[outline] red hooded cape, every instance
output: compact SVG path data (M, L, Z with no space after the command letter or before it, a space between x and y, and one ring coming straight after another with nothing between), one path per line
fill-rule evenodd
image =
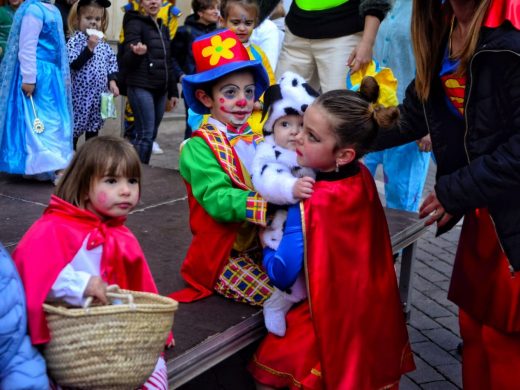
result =
M333 181L316 181L312 197L303 203L303 215L306 252L305 264L309 296L308 302L292 309L287 318L287 334L282 338L269 334L259 348L250 367L256 379L267 385L312 388L365 390L386 389L398 385L401 375L415 368L399 295L387 223L372 177L363 165L359 173L344 179Z
M53 195L42 217L34 223L24 236L13 253L13 257L24 286L26 295L30 336L33 344L42 344L51 340L42 306L53 284L64 267L72 261L88 234L91 235L86 249L91 249L103 244L100 275L109 284L115 284L124 289L156 293L158 292L140 246L134 235L123 224L127 218L118 218L103 222L94 214L84 209L80 209Z
M520 29L520 1L516 0L493 0L490 5L485 19L483 25L487 27L495 28L499 26L506 20L510 21L516 29Z

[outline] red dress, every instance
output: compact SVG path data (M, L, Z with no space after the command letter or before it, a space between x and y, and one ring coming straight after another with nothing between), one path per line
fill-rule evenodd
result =
M121 288L139 291L157 293L157 289L138 241L128 228L123 225L126 218L117 218L103 222L94 214L87 210L81 209L53 195L42 217L34 223L24 236L13 253L13 257L24 286L27 300L28 322L32 344L42 344L51 340L42 306L53 284L64 267L72 261L85 239L90 234L87 250L103 245L100 276L109 284L117 284Z
M261 344L253 359L250 368L256 380L270 386L311 389L379 389L397 386L402 374L415 368L399 296L387 223L372 177L365 166L355 163L356 173L348 177L333 181L319 180L315 184L313 196L302 204L303 225L306 249L305 268L309 294L308 301L292 309L287 318L287 334L282 338L269 334Z

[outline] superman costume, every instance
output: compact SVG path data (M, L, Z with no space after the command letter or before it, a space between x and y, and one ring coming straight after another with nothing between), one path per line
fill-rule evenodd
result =
M158 292L138 241L128 228L123 225L127 218L114 218L105 222L88 210L81 209L53 195L42 217L34 223L21 240L13 254L14 260L24 286L27 299L27 304L29 331L33 344L42 344L51 340L42 306L54 282L65 266L70 263L88 236L87 250L103 245L102 253L100 274L103 280L109 284L115 284L124 289L155 293Z
M378 389L397 388L401 375L414 369L414 365L398 291L388 230L384 213L371 175L363 165L355 162L341 168L339 172L319 173L312 197L301 203L301 221L305 244L304 266L310 299L291 310L287 317L287 334L281 338L269 334L262 342L250 365L250 370L257 381L270 386L309 389ZM290 208L283 239L278 252L283 254L285 245L296 239L294 226L289 226L289 220L294 217L295 210ZM302 261L302 252L294 249L285 253L291 255L278 259L292 269L290 262ZM282 268L267 264L266 269L275 284L283 278L273 273Z

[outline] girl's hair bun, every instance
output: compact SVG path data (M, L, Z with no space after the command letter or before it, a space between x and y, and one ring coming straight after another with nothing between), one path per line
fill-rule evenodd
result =
M371 103L375 103L378 99L379 95L379 85L373 76L366 76L362 79L359 91L360 95L365 99Z

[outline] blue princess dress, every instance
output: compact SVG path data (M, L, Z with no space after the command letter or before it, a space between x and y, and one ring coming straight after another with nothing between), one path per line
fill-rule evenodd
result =
M70 75L61 16L57 8L38 0L26 0L16 12L8 42L9 49L0 67L0 171L11 173L32 175L44 173L49 173L49 180L55 171L65 168L72 157L72 111L70 87ZM35 117L31 101L22 91L22 69L19 61L23 61L24 69L33 68L32 80L26 79L27 83L36 83L33 98L35 109L38 117L44 125L44 131L40 133L35 132L33 126ZM19 54L20 40L24 41L22 50Z

